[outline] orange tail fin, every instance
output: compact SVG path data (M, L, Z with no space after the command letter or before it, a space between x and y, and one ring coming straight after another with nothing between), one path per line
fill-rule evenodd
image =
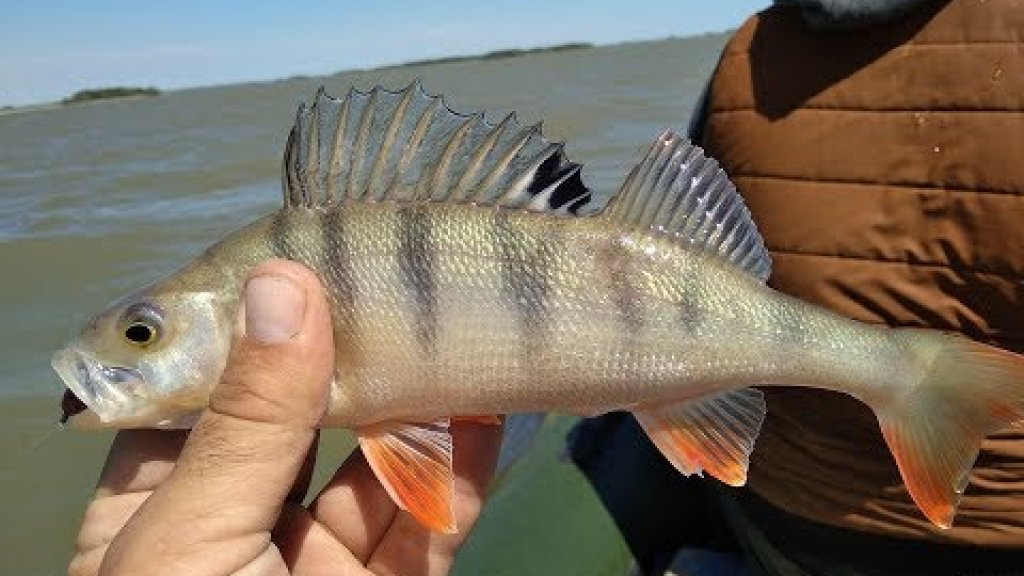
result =
M922 341L935 351L935 338L941 339L925 377L897 400L875 408L885 440L894 456L910 495L929 520L941 528L951 528L958 503L967 486L970 473L985 437L998 430L1021 422L1024 417L1024 356L956 337L921 332Z

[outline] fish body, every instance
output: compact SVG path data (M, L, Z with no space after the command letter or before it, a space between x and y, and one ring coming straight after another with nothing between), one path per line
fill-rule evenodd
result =
M900 360L886 331L855 323L770 290L752 276L699 251L643 233L625 232L603 218L551 218L538 213L438 203L411 206L379 201L319 209L284 210L261 221L213 249L200 264L212 279L215 270L244 270L265 259L281 257L304 263L323 277L334 315L338 364L328 423L353 428L391 420L428 420L455 415L494 414L555 409L585 416L683 400L739 386L792 382L869 393ZM223 297L239 293L244 275L234 275ZM845 368L836 365L834 342L843 342ZM217 279L212 290L228 284Z
M533 128L520 128L511 116L494 126L477 116L457 115L414 85L401 92L352 93L341 101L319 94L312 109L301 109L285 153L284 208L225 238L174 275L112 305L91 322L79 339L55 355L54 365L81 406L71 421L75 425L186 427L202 408L224 365L247 272L258 263L277 256L301 262L319 274L333 314L336 367L326 425L354 428L367 459L395 501L433 529L452 530L450 418L555 410L586 416L617 410L632 410L656 446L684 474L704 471L729 484L744 484L749 456L766 412L763 397L752 385L807 385L850 394L873 407L913 498L934 523L948 527L983 436L1024 415L1024 361L1016 355L937 333L868 326L773 291L764 284L771 261L740 197L713 160L671 132L661 135L604 209L584 216L591 196L575 165Z

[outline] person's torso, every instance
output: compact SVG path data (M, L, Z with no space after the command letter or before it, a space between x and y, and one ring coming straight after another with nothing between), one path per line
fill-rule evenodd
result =
M928 3L905 18L865 29L813 30L806 26L795 8L772 8L750 20L728 44L711 87L703 145L730 175L746 199L774 257L773 287L862 321L950 330L1018 352L1024 351L1024 33L1024 4L956 0ZM878 534L1007 547L1024 546L1024 435L1006 431L987 440L951 531L936 531L911 503L869 409L848 397L800 388L768 391L768 419L755 448L749 484L757 494L785 510L807 519Z

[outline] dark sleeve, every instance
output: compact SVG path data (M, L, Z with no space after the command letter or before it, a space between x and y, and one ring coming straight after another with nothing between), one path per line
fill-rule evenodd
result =
M713 75L705 84L694 106L693 111L688 123L687 132L688 139L695 144L700 144L702 140L703 134L707 119L708 108L708 95Z
M714 69L711 74L707 79L697 99L694 104L692 112L687 124L687 136L690 141L695 144L700 145L703 139L704 131L708 117L711 86L720 66L722 54L720 53ZM722 45L723 54L727 42Z
M708 480L697 476L684 477L658 452L630 413L616 412L594 418L581 420L570 433L568 443L570 457L590 483L617 526L643 574L663 574L679 549L684 546L725 550L733 548L732 537L716 505L717 499Z

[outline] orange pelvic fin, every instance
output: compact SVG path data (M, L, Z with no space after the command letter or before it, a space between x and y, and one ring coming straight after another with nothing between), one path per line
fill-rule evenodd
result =
M452 418L452 420L457 421L467 422L485 425L493 425L500 426L504 423L500 415L464 415L462 416L457 416Z
M400 423L359 430L358 437L360 446L372 470L397 506L407 511L423 525L438 532L453 533L457 531L453 508L454 475L452 465L452 443L448 419L430 423Z
M651 440L664 456L684 475L699 474L704 471L728 485L739 486L745 484L750 455L765 415L765 404L761 392L752 388L743 388L719 393L656 409L634 412L635 416Z
M885 440L894 456L911 497L929 520L941 528L951 528L958 503L968 484L970 471L978 455L981 444L987 435L1013 424L1019 424L1024 416L1024 356L956 337L940 336L947 341L938 352L923 380L895 402L875 407Z

